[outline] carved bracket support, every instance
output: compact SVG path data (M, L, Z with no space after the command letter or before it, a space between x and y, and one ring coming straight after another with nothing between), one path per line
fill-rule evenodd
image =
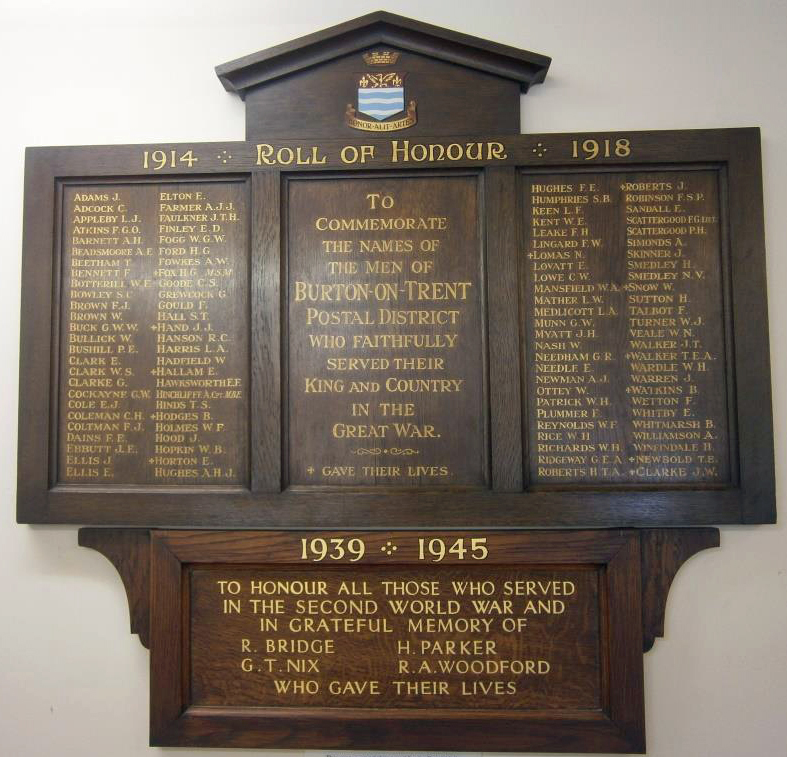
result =
M83 528L79 530L78 541L80 546L91 548L105 556L114 566L120 575L126 591L129 607L131 632L139 635L140 642L149 650L150 608L150 531L141 529L123 529Z
M652 648L656 637L664 637L664 621L668 594L672 582L680 567L692 556L705 549L720 546L720 537L718 529L714 528L646 529L640 531L641 547L642 601L643 625L643 651L647 652Z

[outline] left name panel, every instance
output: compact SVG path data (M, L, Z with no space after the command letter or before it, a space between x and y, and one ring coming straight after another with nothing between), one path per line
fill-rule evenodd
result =
M141 485L246 485L248 480L249 312L248 281L249 258L248 185L244 180L203 182L105 183L63 185L60 221L60 249L59 348L57 394L57 467L53 479L60 484Z

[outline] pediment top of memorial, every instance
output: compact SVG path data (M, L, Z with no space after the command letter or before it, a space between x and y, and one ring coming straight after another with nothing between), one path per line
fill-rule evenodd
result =
M215 70L226 90L237 93L244 99L248 90L309 68L319 66L341 57L379 46L388 46L517 82L522 92L527 92L531 85L543 82L551 61L550 57L473 36L383 11L377 11L357 18L217 66Z

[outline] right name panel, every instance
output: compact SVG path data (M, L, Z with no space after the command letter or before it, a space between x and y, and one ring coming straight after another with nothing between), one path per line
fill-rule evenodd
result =
M521 263L523 285L526 393L527 469L530 486L607 485L716 488L736 484L737 467L733 450L725 301L727 261L722 203L723 175L713 166L673 170L585 170L521 173L523 245Z

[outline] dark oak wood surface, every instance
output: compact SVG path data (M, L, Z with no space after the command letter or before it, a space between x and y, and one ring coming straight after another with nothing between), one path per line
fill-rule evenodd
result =
M392 130L412 136L493 131L515 134L520 133L520 93L543 81L551 61L548 57L462 34L389 13L379 11L218 66L215 71L225 88L246 100L246 138L250 140L286 137L294 133L301 137L351 136L358 133ZM366 118L359 112L358 86L368 86L367 76L379 73L396 77L396 87L403 87L399 114Z
M669 589L678 571L687 560L704 549L719 547L720 535L718 529L702 528L695 529L645 529L640 532L641 537L643 630L643 648L646 653L652 648L656 638L664 636L664 620Z
M384 176L369 178L319 178L287 181L287 282L282 294L286 323L286 447L287 471L282 486L364 486L416 488L488 488L487 374L485 340L485 280L479 176ZM316 227L345 220L355 223L434 222L428 230L334 231ZM379 207L387 199L393 207Z
M644 748L641 656L663 632L664 612L670 585L678 569L694 553L719 544L717 529L668 529L485 533L486 559L468 566L449 550L441 562L426 568L419 558L418 537L425 538L428 563L430 541L437 538L448 548L459 538L478 538L478 532L302 532L148 531L81 528L79 543L98 550L116 565L127 591L133 631L147 647L151 621L151 742L165 745L331 748L373 748L384 742L404 748L479 748L493 744L496 750L587 751L636 751ZM241 646L243 636L257 637L255 645L289 634L261 633L253 628L265 614L224 614L221 601L238 597L248 611L251 598L271 600L271 593L249 595L249 581L343 581L349 588L344 599L369 599L374 581L407 577L420 583L464 576L501 585L499 580L536 580L547 575L585 587L560 599L568 604L565 612L555 616L531 615L519 654L542 647L555 664L581 654L565 684L538 682L531 705L524 701L511 708L509 696L476 700L472 710L412 701L380 709L376 697L367 708L360 693L348 700L337 695L321 704L308 697L266 695L260 672L243 672L239 662L251 654ZM313 539L361 540L365 551L352 568L340 566L325 553L330 566L314 561ZM362 677L397 652L390 641L380 644L370 637L355 654L338 657L344 672L357 667ZM440 645L428 659L445 652L447 640L461 641L461 635L437 634ZM236 595L218 590L218 581L241 580ZM572 688L585 664L585 681L579 689ZM300 559L306 538L311 560ZM321 648L305 657L326 660ZM284 655L301 661L306 653L289 652ZM298 638L325 639L322 634L309 633ZM288 617L283 595L274 594ZM487 640L500 639L499 632L492 631ZM288 599L290 608L303 594ZM584 649L579 639L594 640ZM316 675L342 681L325 672ZM293 673L280 678L304 678ZM496 733L488 742L490 725Z
M698 552L705 549L720 546L718 529L702 528L686 529L641 529L640 534L641 546L643 651L648 652L657 638L664 635L664 619L669 589L676 574L685 561ZM138 633L144 646L149 647L149 584L150 538L148 530L140 529L82 528L79 532L79 544L99 551L111 561L122 578L128 599L132 633ZM188 554L188 561L198 563L218 561L227 538L225 532L202 532L197 548ZM236 532L231 535L234 551L243 552L248 544L248 561L255 559L254 547L256 532ZM550 532L538 532L539 549L544 552L560 549L562 532ZM570 536L574 551L589 561L600 559L590 543L582 543L575 533ZM384 560L381 555L371 554L368 559Z
M601 707L597 569L543 568L423 565L392 568L305 565L237 567L207 566L189 570L191 629L190 685L192 706L377 708L514 710L597 709ZM475 623L469 630L426 633L427 623L435 625L435 614L421 621L424 600L436 603L442 620ZM557 598L534 589L530 615L523 615L528 599L512 597L514 583L525 579L557 587ZM519 633L501 630L501 613L519 613L527 627ZM420 587L416 599L397 593L391 584L402 581ZM237 581L241 588L237 594L221 593L217 581ZM468 596L454 587L469 591L470 582L483 582L483 596ZM222 601L236 601L240 611L222 612ZM329 630L313 631L310 624L327 619ZM297 595L275 589L280 586L292 586ZM342 629L348 617L357 630ZM310 593L299 593L312 585L318 589ZM249 642L247 651L241 651L243 638ZM282 609L274 613L270 603Z
M757 130L730 130L501 137L499 158L467 159L445 162L390 162L391 140L370 140L376 152L361 163L343 164L339 157L346 141L320 141L325 164L256 165L256 146L248 143L72 148L36 148L28 153L23 289L18 512L19 521L140 525L262 527L507 527L704 525L718 523L774 521L773 456L762 233L759 139ZM489 488L456 492L439 485L412 492L381 485L369 491L347 489L314 491L288 486L285 451L292 445L282 411L282 377L290 370L284 341L282 283L287 261L282 249L287 204L281 186L302 171L332 171L331 177L373 177L371 169L390 169L426 179L464 173L471 168L481 169L482 200L477 210L482 227L485 264L482 359L487 361L484 415L488 424ZM519 369L528 354L517 347L528 317L514 290L527 272L520 255L524 241L517 226L518 166L532 175L536 169L559 175L615 170L620 175L712 170L718 178L719 228L730 450L730 475L687 484L650 480L636 485L564 485L552 492L525 482L532 456L526 410L533 389ZM247 223L251 241L249 346L246 355L249 377L249 483L241 486L159 486L129 480L118 486L53 483L56 469L57 374L49 373L59 333L60 238L41 217L59 218L58 187L78 179L89 186L155 179L170 185L186 176L191 180L252 178ZM166 166L143 168L144 151L163 150ZM613 145L626 138L630 155L605 157L603 144ZM589 162L582 149L589 139L599 146L599 155ZM167 162L191 149L197 163ZM434 138L434 145L460 144L470 140ZM292 150L310 143L287 140ZM726 394L720 382L717 401Z
M359 78L366 72L391 71L403 77L405 105L414 101L418 122L401 132L391 132L392 136L420 137L450 133L495 131L500 133L519 134L519 109L520 83L480 71L474 71L410 52L396 45L383 48L389 52L398 52L400 56L395 64L383 67L367 67L360 51L342 56L316 69L308 69L251 89L246 94L246 140L268 141L295 133L304 138L333 137L340 133L350 139L357 138L361 132L347 125L344 114L348 106L356 107ZM475 92L472 107L456 96L458 92ZM298 99L292 100L293 87L298 89Z
M58 463L51 475L56 484L164 485L205 484L248 487L249 359L248 188L245 181L213 182L64 184L61 229L60 281L56 379L59 389L53 400L57 429L52 442Z
M543 81L551 61L549 57L383 11L376 11L320 31L217 66L216 73L228 91L240 92L309 66L323 63L350 50L381 43L386 44L395 39L407 40L412 50L428 50L430 55L440 60L448 60L466 68L484 70L502 77L518 81L525 92L529 85Z
M79 545L96 550L106 557L117 570L123 582L129 605L130 627L131 633L138 634L140 641L145 648L150 648L150 532L142 529L111 529L81 528L78 535Z
M773 522L776 518L759 133L756 129L521 135L519 94L545 78L550 59L380 11L216 68L224 87L246 99L246 142L29 149L26 162L17 518L22 522L141 526L80 529L79 542L108 557L126 587L132 630L151 651L150 739L153 746L586 752L645 752L643 654L663 632L667 592L680 566L696 552L720 543L717 529L656 526ZM163 528L275 530L146 530Z
M418 537L443 539L448 544L472 534L432 532L235 533L205 532L153 532L152 539L151 743L158 745L228 746L293 748L370 748L383 742L390 748L416 748L575 751L641 751L644 747L641 648L640 536L633 532L487 533L488 559L470 566L450 554L425 572L416 547ZM217 581L292 581L321 578L353 585L405 578L420 582L428 575L437 582L469 576L496 581L545 577L568 581L586 595L568 608L565 618L530 618L534 630L522 637L523 649L538 649L542 637L556 671L565 665L566 678L536 683L537 699L514 702L505 696L476 699L472 710L450 696L441 703L429 697L419 702L352 695L349 699L266 694L261 673L235 673L242 636L251 633L248 620L220 608L229 595L217 596ZM342 568L321 568L300 560L301 538L361 539L366 552L350 574ZM341 669L370 671L398 653L388 640L371 663L367 652L379 644L370 639L363 652L343 659ZM505 643L499 633L491 632L502 650ZM459 642L464 636L449 633L447 638ZM543 638L538 627L550 630ZM591 589L597 581L599 595Z
M727 376L729 371L729 293L726 278L728 251L722 247L721 230L727 223L720 210L718 169L679 171L528 173L523 178L523 276L527 411L530 484L566 487L571 484L735 485L738 473L734 428L735 404Z

